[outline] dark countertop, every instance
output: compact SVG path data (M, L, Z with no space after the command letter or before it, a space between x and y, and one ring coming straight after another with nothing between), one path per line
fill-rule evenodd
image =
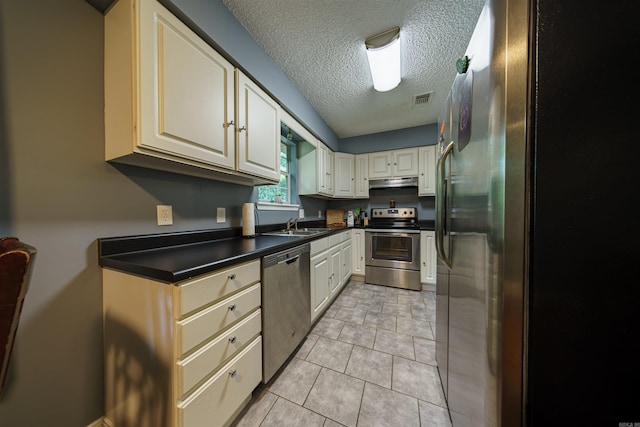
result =
M209 230L160 234L103 238L98 239L99 257L100 266L168 283L173 283L211 272L231 265L256 259L276 252L294 247L348 229L346 228L335 228L310 236L280 236L258 235L252 238L241 237L241 229Z
M253 238L242 237L241 228L235 229L207 230L145 235L104 238L98 238L99 260L100 266L168 283L174 283L217 270L231 265L256 259L279 251L288 249L350 228L349 227L328 228L326 232L310 236L283 236L257 235ZM420 230L434 230L433 221L420 221ZM300 223L300 227L324 227L323 223ZM273 224L270 229L260 230L264 233L281 227ZM367 229L360 226L354 228Z

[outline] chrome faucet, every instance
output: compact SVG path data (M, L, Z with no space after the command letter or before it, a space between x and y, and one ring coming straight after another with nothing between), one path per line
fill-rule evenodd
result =
M295 229L297 230L298 228L297 226L298 222L298 218L289 218L291 219L287 220L286 230L288 231L292 228L290 227L295 225Z

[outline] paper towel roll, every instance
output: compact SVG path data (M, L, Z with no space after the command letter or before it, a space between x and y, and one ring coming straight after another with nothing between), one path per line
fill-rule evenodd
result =
M255 236L255 203L244 203L242 210L242 232L243 236L247 237L251 237Z

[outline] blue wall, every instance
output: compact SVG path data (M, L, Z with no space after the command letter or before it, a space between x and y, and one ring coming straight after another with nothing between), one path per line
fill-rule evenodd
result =
M341 139L333 132L305 98L257 43L220 0L160 0L160 2L186 22L204 39L212 45L231 62L250 76L268 92L299 121L304 125L329 147L333 150L354 154L415 146L435 144L437 136L437 125L429 125L363 136Z
M211 44L231 62L250 76L285 107L295 118L306 126L331 149L338 151L339 143L336 135L273 61L255 41L220 0L160 0L161 3L184 21L190 24L190 27Z
M437 124L427 125L361 136L341 139L339 146L341 152L356 154L419 146L432 145L437 143Z

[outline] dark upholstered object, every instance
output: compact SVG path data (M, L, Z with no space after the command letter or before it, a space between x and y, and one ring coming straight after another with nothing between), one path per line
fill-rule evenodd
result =
M24 299L28 289L36 249L20 241L14 237L2 237L0 241L0 397L4 388L5 381Z

